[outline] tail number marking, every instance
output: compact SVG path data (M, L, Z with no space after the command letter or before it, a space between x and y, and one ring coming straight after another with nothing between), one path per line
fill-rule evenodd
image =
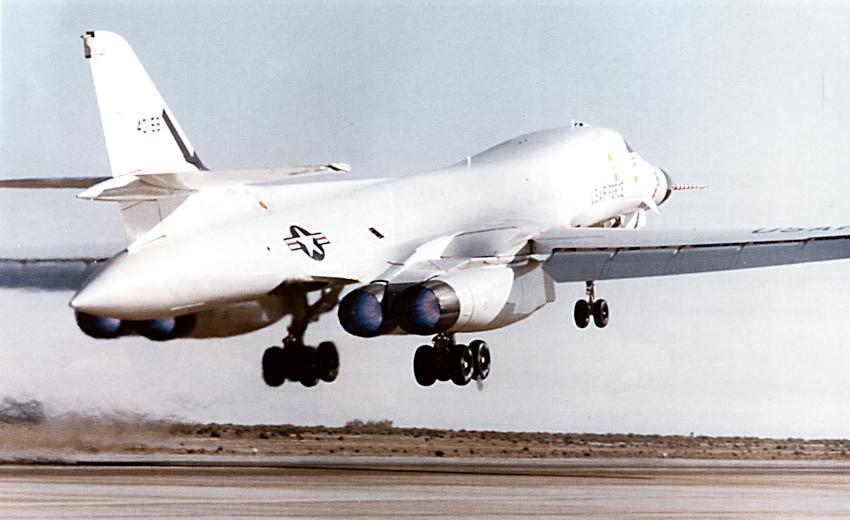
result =
M152 117L140 119L137 123L137 131L143 133L149 133L158 132L162 130L162 120L160 116L152 116Z

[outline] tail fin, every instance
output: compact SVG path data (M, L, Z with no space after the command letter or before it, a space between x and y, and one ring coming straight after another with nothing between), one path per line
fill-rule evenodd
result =
M90 65L112 173L113 177L137 173L195 172L206 169L180 126L130 46L120 35L106 31L88 31L83 36L85 56ZM160 223L184 201L186 197L173 197L161 200L119 202L128 238L134 242L143 237L153 238L165 234Z
M107 31L89 31L83 36L85 55L90 64L113 177L132 173L162 173L206 170L188 139L128 43L120 35Z

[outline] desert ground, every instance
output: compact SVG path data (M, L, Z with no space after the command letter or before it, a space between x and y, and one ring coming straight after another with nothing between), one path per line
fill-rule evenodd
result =
M268 517L309 518L389 517L396 518L564 518L746 518L763 520L781 518L847 518L850 512L846 498L850 485L850 440L615 434L476 431L396 427L388 420L353 420L341 427L280 425L198 424L117 413L94 417L74 415L49 416L36 402L0 402L0 517L25 518L63 517L182 518Z
M534 459L622 458L639 459L812 460L850 460L850 439L776 439L745 437L711 437L699 435L663 435L524 432L450 430L397 427L387 420L375 421L353 420L341 427L282 425L201 424L127 416L110 418L75 416L43 417L8 418L0 422L0 461L7 463L72 458L77 454L156 455L372 456Z

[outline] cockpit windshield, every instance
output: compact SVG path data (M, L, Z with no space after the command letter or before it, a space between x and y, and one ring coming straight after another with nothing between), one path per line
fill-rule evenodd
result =
M629 153L635 153L635 152L628 142L629 141L624 140L623 142L624 142L626 148Z

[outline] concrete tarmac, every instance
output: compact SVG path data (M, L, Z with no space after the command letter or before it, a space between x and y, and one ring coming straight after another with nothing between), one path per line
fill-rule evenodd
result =
M850 518L850 463L840 462L705 461L620 459L598 460L524 460L352 457L169 457L94 457L34 465L8 464L0 466L0 518L226 518L230 517L325 518L560 518L578 516L585 518L708 518L717 519Z

